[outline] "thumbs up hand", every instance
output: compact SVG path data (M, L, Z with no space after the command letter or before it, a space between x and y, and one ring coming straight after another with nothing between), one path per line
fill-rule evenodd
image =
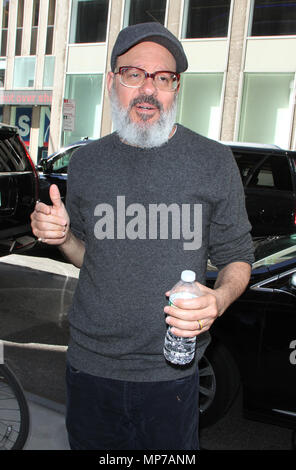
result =
M31 225L34 235L42 242L52 245L62 245L67 240L69 232L69 224L70 222L68 214L62 201L58 187L54 184L50 186L49 193L52 205L47 205L41 202L37 203L34 211L31 215Z

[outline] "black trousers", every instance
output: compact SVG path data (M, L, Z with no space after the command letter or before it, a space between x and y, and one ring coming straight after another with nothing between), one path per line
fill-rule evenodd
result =
M199 408L198 404L199 384L198 372L188 377L172 381L150 382L129 382L97 377L77 370L68 363L66 372L67 392L67 410L66 423L71 450L198 450L199 446L198 437L198 426Z

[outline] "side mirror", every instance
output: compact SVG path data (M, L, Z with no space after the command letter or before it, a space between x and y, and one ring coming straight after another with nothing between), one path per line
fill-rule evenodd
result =
M47 160L43 160L41 164L42 165L42 169L43 173L51 173L53 168L53 166L52 162L48 162Z
M291 286L293 290L296 290L296 271L292 276L290 282Z

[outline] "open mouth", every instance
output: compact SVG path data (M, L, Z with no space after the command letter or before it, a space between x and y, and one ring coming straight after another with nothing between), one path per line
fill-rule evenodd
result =
M153 111L157 110L157 107L147 104L137 104L136 107L138 110L145 111Z

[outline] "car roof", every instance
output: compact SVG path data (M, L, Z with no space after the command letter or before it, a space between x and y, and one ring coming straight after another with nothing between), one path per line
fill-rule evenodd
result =
M278 150L285 151L285 149L284 149L279 146L272 144L265 144L249 142L228 141L220 141L220 143L233 147L249 148L256 149Z
M92 142L93 139L91 139L85 138L85 139L72 143L66 146L62 147L57 151L42 159L43 160L47 160L51 159L69 149L80 146L85 145L91 142Z

